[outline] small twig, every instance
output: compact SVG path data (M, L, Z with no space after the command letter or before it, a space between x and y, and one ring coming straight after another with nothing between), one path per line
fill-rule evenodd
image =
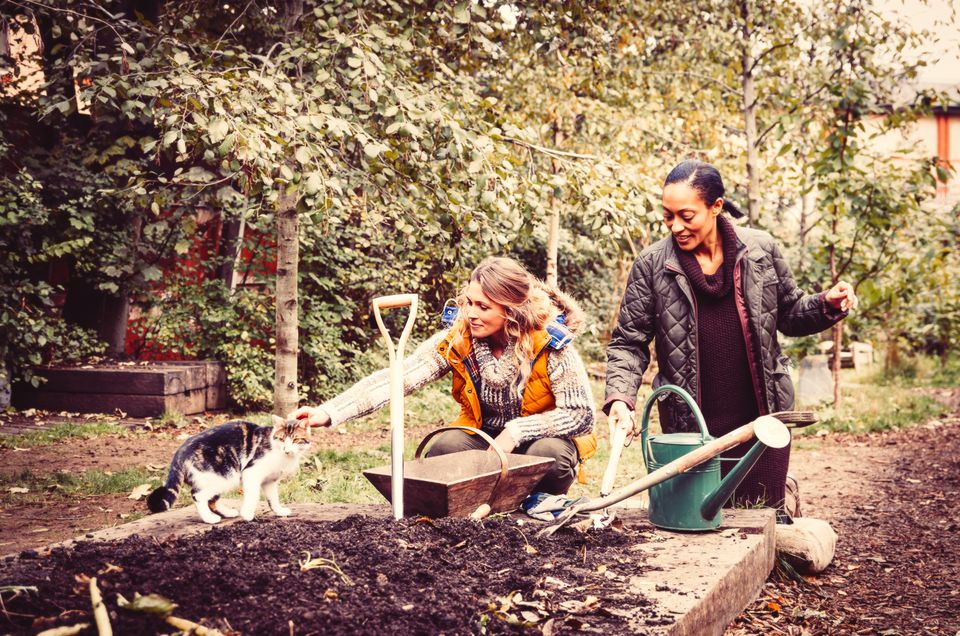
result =
M208 628L189 620L173 616L168 616L165 620L166 623L185 633L200 636L224 636L223 632L212 628Z
M314 569L325 569L331 571L340 576L342 581L347 585L352 586L353 582L349 576L344 573L334 560L321 557L311 558L310 552L304 550L305 558L298 561L300 568L302 572L308 571Z
M530 544L525 535L518 527L512 527L519 533L523 540L525 544L525 551L529 554L537 554L538 550Z
M93 609L93 613L99 636L112 636L112 630L107 609L103 601L101 593L97 585L97 577L91 577L89 583L90 595Z
M38 633L37 636L74 636L80 633L89 627L90 623L79 623L71 626L62 626L49 629Z

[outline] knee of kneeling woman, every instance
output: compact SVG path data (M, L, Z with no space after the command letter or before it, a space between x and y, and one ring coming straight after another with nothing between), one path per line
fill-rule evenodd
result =
M573 482L579 465L579 459L575 444L569 440L557 438L544 438L533 442L525 449L524 454L552 458L556 461L535 489L550 494L566 494Z

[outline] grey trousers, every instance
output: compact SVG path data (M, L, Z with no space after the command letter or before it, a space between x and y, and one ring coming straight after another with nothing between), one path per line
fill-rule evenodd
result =
M565 494L572 484L578 470L579 458L574 441L567 439L548 437L521 444L511 452L551 458L556 459L550 470L532 490L559 495ZM436 456L468 450L484 450L488 448L487 442L480 435L472 435L462 430L451 430L438 434L426 453L428 457Z

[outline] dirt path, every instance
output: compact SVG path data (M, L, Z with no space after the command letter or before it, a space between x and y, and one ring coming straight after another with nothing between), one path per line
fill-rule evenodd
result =
M960 635L960 574L956 568L960 562L960 412L953 417L934 421L903 431L875 434L868 437L834 436L801 442L791 462L791 470L800 480L804 515L828 519L840 536L834 562L821 574L798 582L774 572L761 597L727 629L727 636L750 634L877 634L886 635L929 634Z

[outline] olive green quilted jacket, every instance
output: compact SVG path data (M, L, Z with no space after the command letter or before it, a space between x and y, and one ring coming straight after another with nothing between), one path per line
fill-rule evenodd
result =
M685 389L700 402L697 347L697 328L692 287L681 269L674 241L669 236L642 251L632 268L607 353L605 413L614 400L623 400L633 409L642 376L650 361L649 344L654 341L659 369L653 385L674 384ZM824 293L809 295L797 288L791 271L774 239L767 232L735 226L738 239L734 284L736 303L743 327L760 414L793 409L794 391L789 372L790 361L781 351L776 332L791 336L811 335L826 329L847 315L825 303ZM668 432L698 430L688 408L674 394L666 394L660 404L662 424Z

